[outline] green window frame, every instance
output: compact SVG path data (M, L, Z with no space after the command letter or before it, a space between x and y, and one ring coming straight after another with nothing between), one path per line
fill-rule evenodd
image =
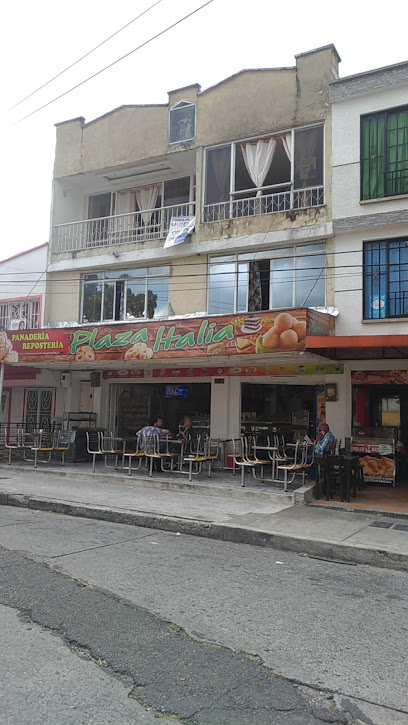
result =
M367 200L408 194L408 106L395 109L391 109L361 117L361 200Z

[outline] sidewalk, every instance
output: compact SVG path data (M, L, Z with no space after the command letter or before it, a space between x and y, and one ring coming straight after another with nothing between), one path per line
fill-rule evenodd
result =
M0 464L0 505L10 505L166 530L234 542L250 544L279 549L335 560L342 563L359 563L408 571L408 518L335 510L322 506L295 505L295 493L284 494L278 490L249 484L244 490L229 474L218 473L217 479L209 481L205 475L188 483L187 477L158 476L152 479L142 476L128 477L100 467L96 474L90 474L89 466L39 468ZM303 500L299 491L297 501Z

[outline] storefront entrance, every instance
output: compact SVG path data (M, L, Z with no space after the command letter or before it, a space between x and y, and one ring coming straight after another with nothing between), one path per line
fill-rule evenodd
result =
M408 429L408 392L403 385L367 385L353 387L353 426L352 431L353 441L359 441L365 437L379 440L393 445L393 450L395 462L395 478L397 483L406 483L408 478L407 461Z
M284 435L286 440L302 439L307 434L315 439L316 421L316 399L318 387L310 385L292 385L243 383L241 413L243 433L255 433L265 437L276 432Z
M126 438L132 436L153 418L162 417L164 426L176 435L185 416L191 417L194 429L200 432L209 431L211 396L211 383L197 383L177 381L169 384L163 383L146 384L138 383L120 385L116 386L116 403L115 426L120 437Z

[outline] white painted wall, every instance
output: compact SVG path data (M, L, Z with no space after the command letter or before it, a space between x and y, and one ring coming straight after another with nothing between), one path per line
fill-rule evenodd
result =
M358 231L336 236L335 243L334 296L334 305L340 309L339 315L336 319L336 335L373 335L408 334L408 322L406 318L377 321L373 320L363 321L363 277L362 273L363 247L363 242L401 237L408 237L408 225L401 224L378 229L373 227L368 231L364 233ZM404 201L408 206L408 200Z
M47 253L47 245L42 245L4 260L0 262L0 301L15 299L21 299L27 296L36 297L40 296L42 298L41 311L41 319L40 324L43 325L44 303L44 299L46 283Z
M333 165L332 172L333 216L334 220L352 216L363 216L367 214L378 214L407 208L408 198L394 198L384 201L377 200L360 203L360 119L361 115L408 104L408 78L407 83L392 86L370 93L352 96L335 102L332 107L333 137L332 160Z

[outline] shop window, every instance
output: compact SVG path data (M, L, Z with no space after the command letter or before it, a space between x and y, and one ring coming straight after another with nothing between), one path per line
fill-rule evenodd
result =
M195 139L195 104L187 101L181 101L169 111L169 144L177 143L181 143Z
M364 319L376 319L395 318L408 316L408 239L365 242L363 252L363 262L364 272L363 276L364 294Z
M206 166L204 208L204 221L215 221L230 218L236 218L321 205L323 201L323 125L316 126L253 140L229 143L206 151Z
M82 310L82 323L118 320L129 321L142 318L150 319L168 317L168 293L170 269L167 265L161 267L143 268L132 270L99 273L85 275L83 279Z
M325 288L326 278L325 273L326 257L324 243L270 251L210 258L209 270L208 309L209 314L228 314L240 312L307 307L325 306Z
M361 196L363 200L373 199L404 194L408 194L408 106L368 115L361 118Z

